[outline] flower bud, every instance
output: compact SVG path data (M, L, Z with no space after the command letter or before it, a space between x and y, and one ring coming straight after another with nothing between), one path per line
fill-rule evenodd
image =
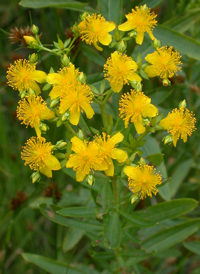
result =
M162 84L163 82L163 86L171 86L171 82L167 79L163 79Z
M94 176L92 174L88 174L86 178L86 183L87 183L91 186L94 184L95 180Z
M82 130L79 129L77 135L78 138L82 140L84 140L84 135L82 131Z
M61 122L65 122L68 121L70 116L69 112L65 112L62 116L61 120L63 121Z
M149 127L150 126L150 122L149 119L145 118L142 118L142 121L145 126Z
M139 162L141 163L139 164L146 165L146 160L145 162L144 158L141 157Z
M66 54L64 54L61 59L61 63L65 66L67 67L69 64L70 60Z
M35 173L34 171L30 177L32 179L32 183L39 182L41 178L39 171L36 171Z
M28 95L36 95L36 92L31 88L29 88L28 93Z
M22 90L19 94L19 95L21 99L25 98L25 97L27 94L25 90Z
M179 103L179 108L184 107L182 108L186 108L187 104L185 99Z
M61 150L66 148L67 144L67 142L65 142L62 140L61 140L57 142L55 146L56 148Z
M122 53L126 50L127 46L126 41L125 43L122 39L121 41L117 43L117 50Z
M161 44L160 40L157 40L156 37L152 43L153 47L157 49L158 48L160 48Z
M82 13L80 16L82 22L87 16L89 16L91 15L87 12Z
M38 55L34 53L30 55L29 56L29 60L31 63L35 63L37 61L38 57Z
M23 36L24 39L27 44L28 45L33 48L37 48L38 43L36 39L34 37L30 36Z
M162 141L164 142L164 145L169 144L171 144L173 141L173 139L171 135L168 135L164 137Z
M33 24L32 29L32 33L36 35L38 34L39 30L39 28Z
M39 126L39 127L41 131L41 132L46 133L47 130L49 130L49 128L46 124L41 122Z
M87 77L86 76L82 71L79 76L78 75L77 80L81 82L82 85L86 80Z
M59 35L57 35L58 43L60 49L64 49L64 44L60 38L59 39Z
M139 197L138 196L134 194L134 196L133 194L130 198L131 204L133 204L138 201Z
M52 108L58 105L60 101L59 97L55 98L57 99L53 99L50 103L50 107Z
M120 41L120 36L117 28L116 27L115 34L114 36L116 41Z
M128 36L131 38L136 38L137 34L138 33L134 30L130 32L129 31Z

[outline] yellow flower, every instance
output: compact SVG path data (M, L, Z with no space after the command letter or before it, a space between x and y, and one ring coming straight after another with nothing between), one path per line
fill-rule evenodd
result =
M140 165L136 167L130 166L126 166L124 169L124 173L128 176L129 186L129 187L133 193L141 197L141 199L146 198L144 197L148 196L152 197L152 193L155 194L158 192L156 185L160 185L162 183L162 179L160 173L156 173L156 169L152 166L146 165Z
M76 180L80 182L84 180L85 176L89 174L91 170L104 170L108 169L108 165L99 154L100 149L99 145L95 142L91 142L87 143L86 141L83 141L76 137L71 138L72 145L72 149L75 153L76 154L71 154L69 159L66 164L67 169L68 168L72 168L73 166L73 170L76 171Z
M86 43L90 45L92 44L97 48L95 49L102 51L103 49L98 45L98 41L99 42L104 45L109 45L112 40L112 36L108 33L115 29L115 23L113 22L106 21L104 17L100 15L92 14L84 18L82 22L80 22L78 26L80 35L82 40L86 42Z
M134 30L137 32L136 41L137 44L142 44L144 37L144 33L147 32L152 40L156 39L155 38L153 35L152 30L156 24L157 22L155 19L157 15L154 14L154 12L150 12L150 9L146 7L146 5L143 6L134 8L137 10L132 9L132 13L129 13L126 17L128 20L124 23L118 26L118 29L122 31L128 31L133 29Z
M115 148L115 145L120 142L124 139L124 137L119 131L118 133L111 137L108 134L106 137L106 133L103 133L103 136L97 136L96 139L97 144L99 144L100 148L100 155L109 166L109 167L106 171L105 169L105 174L108 176L113 176L114 174L114 167L112 159L114 159L118 161L119 162L125 162L128 156L126 152L120 149Z
M69 92L65 95L65 97L60 100L60 104L59 111L61 115L67 111L69 111L70 115L69 120L71 124L76 125L79 123L80 116L80 112L81 112L85 111L87 118L91 119L93 117L94 113L94 112L90 104L92 103L93 94L91 90L88 85L84 84L83 85L79 82L77 82L76 87L75 85L72 89L72 86Z
M156 49L158 50L151 54L149 54L145 57L146 61L150 63L152 65L146 66L145 71L149 77L153 77L158 76L165 79L173 77L174 74L180 69L179 65L182 64L180 60L181 56L178 52L173 50L173 46L168 48L166 46L164 47L158 48Z
M142 117L154 117L158 114L158 110L154 105L150 103L151 99L148 97L142 92L131 90L131 93L127 93L123 95L119 103L119 106L120 116L125 122L125 126L127 129L130 119L134 125L138 134L140 134L144 133L146 129L143 124L142 121Z
M170 113L168 115L165 119L161 120L159 124L161 126L169 132L171 133L173 141L174 146L176 147L177 142L179 138L183 139L184 142L187 142L187 136L191 136L192 132L195 131L195 124L196 120L193 113L186 109L182 107L179 109L175 109Z
M30 95L23 99L24 100L19 101L19 104L17 108L17 115L18 119L22 121L22 124L29 125L32 127L34 127L37 135L39 137L41 136L41 132L39 128L39 127L41 120L50 120L55 118L55 116L54 112L50 110L47 106L45 101L39 96L37 97L33 95Z
M46 142L46 139L42 137L31 137L27 142L23 148L23 150L21 154L21 158L25 161L25 165L29 165L29 167L33 170L38 170L46 176L48 177L52 177L52 170L57 170L61 169L61 166L59 162L56 157L52 155L52 148L54 147L50 142Z
M71 62L69 65L69 67L65 67L62 69L57 73L50 73L47 75L47 79L46 79L49 84L53 84L53 88L49 94L52 100L58 97L63 98L69 91L77 82L77 77L80 73L79 72Z
M40 88L36 82L41 83L43 83L46 79L46 73L42 71L36 70L36 65L31 63L27 60L20 59L16 61L15 60L14 65L10 66L7 72L8 85L17 90L20 92L24 90L28 91L30 88L35 91L37 95L41 92Z
M138 67L136 63L136 62L133 61L131 57L129 57L125 54L120 53L116 51L115 52L111 54L111 58L108 58L107 62L104 66L105 79L107 79L110 83L110 85L114 92L120 92L123 87L124 84L128 84L129 82L127 81L136 81L141 82L141 77L136 73L134 72L136 71Z

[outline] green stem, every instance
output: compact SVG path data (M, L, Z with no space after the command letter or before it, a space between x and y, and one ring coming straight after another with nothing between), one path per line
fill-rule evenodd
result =
M2 274L4 274L6 269L5 270L6 266L5 266L8 253L9 245L12 231L14 222L14 213L13 216L9 223L9 225L6 236L5 247L5 252L4 259L2 267Z
M118 191L117 182L115 177L113 177L111 178L112 182L113 192L114 198L114 202L115 206L118 205Z
M104 128L107 129L108 125L106 112L105 103L101 103L100 106L102 117Z
M68 122L65 122L64 125L74 136L76 136L76 132L74 130Z
M137 138L137 141L139 141L143 139L147 134L148 136L149 131L150 133L150 128L147 128L145 132Z
M104 105L106 103L113 94L113 91L111 89L110 93L107 94L103 101Z

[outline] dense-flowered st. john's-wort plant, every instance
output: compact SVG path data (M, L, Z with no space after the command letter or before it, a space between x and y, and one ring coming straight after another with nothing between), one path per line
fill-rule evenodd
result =
M159 170L159 166L162 162L164 156L156 151L148 155L144 154L143 147L149 135L157 133L165 135L160 146L169 145L177 147L180 139L185 143L195 130L195 115L186 106L186 100L181 101L178 107L164 116L157 106L153 104L151 99L143 88L143 79L149 80L153 77L157 77L164 87L170 85L170 78L176 75L181 69L181 55L171 46L166 46L154 36L153 30L157 23L156 14L145 5L133 9L127 16L125 22L117 26L114 22L108 21L100 14L83 13L77 23L72 27L73 37L63 42L58 36L58 42L54 42L55 48L48 48L42 44L37 26L33 25L32 30L33 36L24 36L27 46L36 52L29 56L28 60L20 59L11 64L7 72L8 85L19 92L20 99L17 108L17 117L22 124L35 129L35 136L30 137L22 148L21 157L33 172L31 176L33 184L39 182L43 176L51 178L54 172L64 172L78 182L91 190L91 194L94 201L92 205L84 208L51 208L52 214L47 216L52 220L61 224L68 217L83 217L83 221L79 220L75 222L86 223L94 227L94 231L90 229L93 246L100 244L98 252L102 251L105 256L118 258L111 268L105 263L108 273L133 273L125 269L130 267L120 255L123 251L123 241L130 240L134 242L138 241L134 234L142 227L155 225L159 220L156 216L156 209L159 214L166 209L166 218L173 218L187 212L175 211L179 206L179 202L166 202L165 206L151 208L148 214L138 215L131 212L139 201L157 194L165 185L168 181ZM77 69L69 57L77 39L81 39L83 44L88 44L96 51L101 51L108 46L111 52L106 61L102 70L103 80L93 85L87 83L87 75ZM42 50L60 58L61 68L57 71L50 67L48 73L37 69L38 56ZM136 58L128 55L128 42L133 39L139 47L142 43L147 32L147 39L151 39L153 53L148 54L142 59L140 55ZM56 128L61 127L65 135L65 139L52 144L48 131L51 126ZM147 240L142 247L149 253L158 250L150 247L151 240ZM115 103L116 117L110 115L108 106ZM105 253L105 248L115 249L115 253ZM92 122L96 115L99 122L96 126ZM46 205L41 205L41 210L45 216ZM168 212L166 208L175 208L174 212ZM46 91L48 91L48 97L45 102ZM54 217L59 216L59 221ZM88 220L91 216L93 221Z

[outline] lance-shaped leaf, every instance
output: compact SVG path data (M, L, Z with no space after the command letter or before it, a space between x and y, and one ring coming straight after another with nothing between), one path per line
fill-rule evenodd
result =
M104 243L107 248L110 248L115 249L119 247L121 238L121 226L118 214L117 212L112 212L105 224L104 231Z

